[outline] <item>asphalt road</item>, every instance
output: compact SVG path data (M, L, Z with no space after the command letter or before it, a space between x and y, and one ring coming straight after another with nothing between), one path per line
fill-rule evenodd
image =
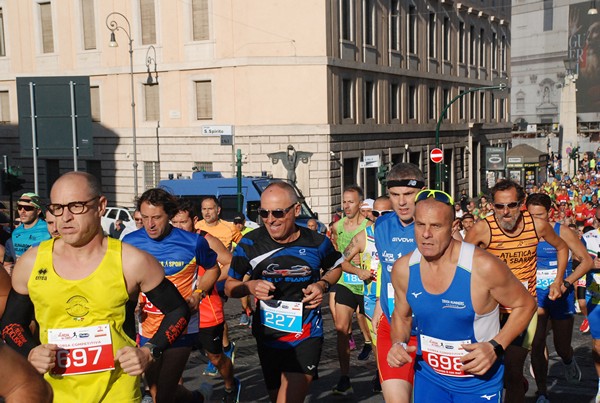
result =
M362 336L355 321L353 333L358 346L356 351L351 352L351 368L350 375L354 391L352 397L339 397L331 394L331 390L337 383L339 376L339 367L337 356L335 331L328 308L324 307L325 342L319 368L319 379L312 383L306 402L328 401L335 402L383 402L383 395L371 392L371 381L376 369L373 355L366 361L357 361L357 356L362 346ZM592 360L591 345L591 338L589 334L583 335L578 331L583 316L577 315L575 319L575 327L572 344L576 358L582 372L582 381L577 384L569 384L564 380L562 362L553 349L551 334L548 340L550 356L548 383L549 399L553 402L568 402L579 403L594 402L598 381ZM230 328L230 337L236 344L235 368L236 374L242 381L241 402L269 402L264 384L256 350L256 344L249 328L238 326L241 307L238 300L230 300L226 304L226 318ZM213 383L215 390L213 401L220 401L223 391L223 383L219 376L215 378L201 375L207 360L200 352L193 352L184 375L184 385L190 389L197 389L202 382ZM535 402L535 383L529 371L529 359L526 360L525 373L530 385L526 401Z

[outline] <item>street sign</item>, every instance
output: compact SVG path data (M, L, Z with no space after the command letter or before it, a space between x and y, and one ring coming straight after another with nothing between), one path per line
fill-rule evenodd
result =
M443 161L443 152L441 149L437 148L433 148L430 153L430 155L431 161L437 164Z

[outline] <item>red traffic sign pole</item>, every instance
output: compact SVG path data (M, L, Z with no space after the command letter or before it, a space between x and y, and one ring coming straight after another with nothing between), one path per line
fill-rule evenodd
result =
M430 157L431 161L437 164L441 163L443 160L443 151L439 148L433 148L430 152Z

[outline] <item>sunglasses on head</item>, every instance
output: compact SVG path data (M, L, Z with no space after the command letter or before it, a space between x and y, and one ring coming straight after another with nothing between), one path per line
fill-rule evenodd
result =
M392 212L392 210L372 210L372 215L377 218L381 216L385 215Z
M35 206L23 205L17 205L17 210L23 210L29 212L35 210L36 208Z
M498 209L499 210L503 210L506 208L512 209L516 208L520 206L521 202L511 202L509 203L493 203L494 208Z
M280 219L284 217L292 208L296 206L297 203L293 203L292 205L287 208L283 209L279 209L269 210L261 208L260 207L257 211L261 218L266 219L268 218L270 214L276 219Z
M415 198L415 203L421 201L431 198L435 200L443 203L453 207L454 205L454 201L452 197L448 194L440 190L425 189L420 191Z

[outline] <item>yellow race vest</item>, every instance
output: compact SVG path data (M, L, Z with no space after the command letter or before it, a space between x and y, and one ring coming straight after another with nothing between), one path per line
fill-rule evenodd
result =
M28 284L29 294L35 308L35 316L40 326L40 339L42 343L48 343L49 338L61 337L67 343L76 343L77 348L71 348L69 357L65 349L56 357L62 371L74 371L74 375L63 375L50 372L44 375L54 389L54 402L139 402L141 398L139 378L124 373L117 362L111 361L110 365L114 365L114 369L98 369L99 364L111 359L110 345L112 343L112 358L123 346L135 346L135 342L125 332L123 328L126 315L126 303L129 299L122 268L121 242L108 237L108 247L105 256L93 273L81 280L67 280L60 277L54 270L52 255L54 239L42 242L39 246L36 260ZM110 343L102 348L95 346L91 341L99 331L105 339L110 336ZM110 332L102 332L104 326ZM91 370L99 372L80 373ZM100 351L104 353L100 360Z

